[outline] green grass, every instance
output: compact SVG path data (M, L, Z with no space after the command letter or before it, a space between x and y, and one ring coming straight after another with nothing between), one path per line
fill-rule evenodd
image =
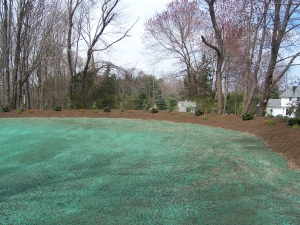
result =
M0 224L213 224L298 224L300 220L300 174L289 168L286 161L278 155L270 151L259 139L242 133L190 124L119 119L32 119L0 119Z

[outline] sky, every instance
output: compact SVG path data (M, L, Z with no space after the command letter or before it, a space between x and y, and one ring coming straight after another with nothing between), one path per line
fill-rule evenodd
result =
M128 11L131 12L130 18L128 20L132 25L139 16L139 21L135 25L129 33L130 37L127 37L120 42L114 45L114 51L112 56L111 61L118 65L123 66L126 68L130 68L135 67L135 68L143 70L145 73L153 75L158 76L159 71L169 66L165 62L159 63L155 65L151 65L149 57L148 59L143 55L144 45L142 42L142 37L144 30L144 23L150 18L155 15L156 12L160 12L166 9L167 4L173 0L123 0L124 3L129 6Z
M139 16L139 21L135 25L129 34L130 36L115 44L113 48L114 49L113 53L109 59L117 65L122 66L126 68L132 68L134 67L143 71L147 74L152 75L159 77L164 73L168 72L172 69L172 65L169 61L165 61L155 64L156 65L151 64L153 60L143 54L143 51L145 47L142 41L142 37L144 30L144 23L150 18L154 16L156 12L160 12L166 9L168 3L172 2L172 0L122 0L128 6L127 10L131 13L128 19L129 25L133 24ZM300 65L295 66L288 72L289 76L296 77L295 79L300 79ZM296 63L300 64L300 59L298 59Z

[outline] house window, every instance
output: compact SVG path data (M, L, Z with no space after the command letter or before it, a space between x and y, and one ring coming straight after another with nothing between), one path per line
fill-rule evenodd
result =
M293 98L289 97L289 101L293 100L291 99Z
M290 114L289 113L289 109L286 109L286 115Z

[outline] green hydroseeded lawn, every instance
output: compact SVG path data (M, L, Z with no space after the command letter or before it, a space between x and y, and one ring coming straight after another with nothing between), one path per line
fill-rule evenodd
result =
M28 119L0 119L0 224L106 224L269 224L300 224L300 173L289 168L286 161L280 156L272 152L261 140L249 135L232 131L191 124L123 119L57 118L32 118Z

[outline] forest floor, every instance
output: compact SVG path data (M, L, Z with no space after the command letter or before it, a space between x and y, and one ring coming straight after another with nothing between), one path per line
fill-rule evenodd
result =
M243 121L241 116L231 115L226 115L224 119L221 115L215 115L210 113L206 114L206 120L201 116L196 116L193 114L174 112L159 111L159 113L153 114L147 111L137 110L127 110L121 113L117 109L113 109L108 114L100 110L96 113L91 110L85 110L82 112L79 110L64 110L60 111L46 110L35 110L31 112L27 110L19 114L14 110L7 112L0 112L0 118L11 118L44 117L59 117L70 118L74 117L107 118L124 118L148 120L159 120L184 123L190 123L233 130L250 134L260 138L265 144L271 148L271 150L281 155L287 159L291 167L295 169L300 169L300 144L299 140L300 134L300 129L295 130L280 118L267 119L274 121L274 127L264 123L266 119L261 117L256 117L251 121Z

